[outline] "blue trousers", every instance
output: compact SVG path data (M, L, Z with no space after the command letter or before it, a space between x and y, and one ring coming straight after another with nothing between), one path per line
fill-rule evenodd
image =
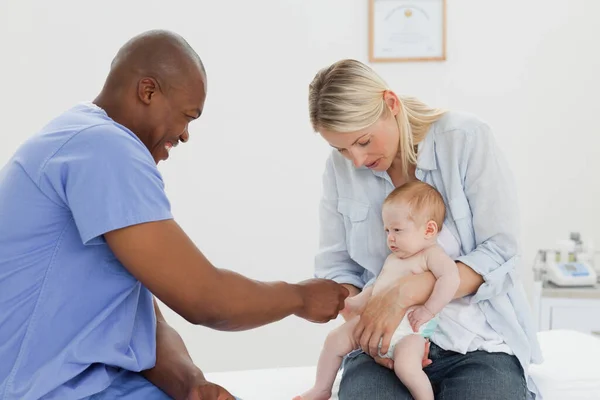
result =
M431 342L430 359L434 362L424 369L432 384L436 400L463 400L467 399L488 400L525 400L527 396L527 386L523 370L516 357L503 353L489 353L482 351L469 352L465 355L442 349ZM412 400L410 393L397 377L393 371L381 366L365 353L354 356L350 356L345 360L339 395L339 400Z
M111 400L115 399L134 400L172 400L172 399L146 379L140 374L126 371L124 370L114 382L104 391L89 398L89 400ZM240 400L236 396L236 400Z

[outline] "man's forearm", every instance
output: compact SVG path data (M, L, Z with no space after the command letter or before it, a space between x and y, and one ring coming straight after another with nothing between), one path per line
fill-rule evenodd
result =
M175 400L183 399L187 399L191 389L200 382L204 381L204 377L200 369L195 366L180 335L166 322L158 310L157 315L156 344L156 360L155 367L142 372L143 376ZM156 305L155 309L159 309Z
M432 293L436 282L435 276L430 272L425 272L417 275L411 275L401 279L399 289L404 303L403 306L407 307L424 304L428 300ZM457 262L460 279L460 284L453 299L460 298L475 293L479 287L483 282L483 278L469 267L462 263Z
M220 294L224 300L205 308L212 307L211 316L205 321L201 324L219 330L233 331L251 329L278 321L299 311L303 305L303 299L298 286L284 282L263 282L251 280L237 273L227 270L219 270L218 282L215 286L228 288Z
M173 219L134 225L109 232L104 236L114 254L130 273L134 276L159 299L173 310L191 323L224 330L248 329L276 321L294 313L301 311L304 305L304 293L298 286L282 282L272 283L259 282L242 276L234 272L215 268Z
M267 283L249 279L232 271L216 268L202 253L174 220L165 220L134 225L108 232L104 236L112 251L126 269L167 306L191 323L221 330L237 330L250 329L280 320L293 314L313 322L326 322L338 315L348 291L333 281L312 279L298 284L279 282Z

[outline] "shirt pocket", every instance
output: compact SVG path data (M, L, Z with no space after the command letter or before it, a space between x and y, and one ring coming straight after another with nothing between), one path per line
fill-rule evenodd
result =
M339 213L343 215L346 235L346 246L348 253L357 263L361 264L368 255L369 243L369 231L368 216L370 208L370 204L347 198L339 198L337 209Z

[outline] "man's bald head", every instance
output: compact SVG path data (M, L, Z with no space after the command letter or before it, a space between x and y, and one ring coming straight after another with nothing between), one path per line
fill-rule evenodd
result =
M182 37L172 32L160 30L153 30L135 36L120 48L112 62L109 74L101 93L94 102L106 111L111 118L133 131L150 151L156 162L167 158L171 148L188 139L188 124L202 113L206 96L206 73L200 57Z
M111 69L106 83L114 81L119 85L123 84L123 80L131 79L136 76L151 76L158 80L164 91L168 90L171 85L179 83L189 78L194 78L190 75L201 75L206 81L206 72L203 64L199 56L184 38L173 32L162 30L154 30L145 32L134 37L121 47L111 64Z

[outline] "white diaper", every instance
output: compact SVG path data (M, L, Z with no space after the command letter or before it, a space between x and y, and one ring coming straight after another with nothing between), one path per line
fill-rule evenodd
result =
M384 355L379 354L384 358L388 358L392 359L395 347L398 342L403 338L412 334L419 334L425 338L429 338L433 333L437 327L439 319L438 315L435 315L432 319L425 323L420 327L418 332L414 332L410 324L407 316L410 312L409 310L400 323L398 327L394 333L393 333L388 352ZM381 349L381 341L379 347Z

